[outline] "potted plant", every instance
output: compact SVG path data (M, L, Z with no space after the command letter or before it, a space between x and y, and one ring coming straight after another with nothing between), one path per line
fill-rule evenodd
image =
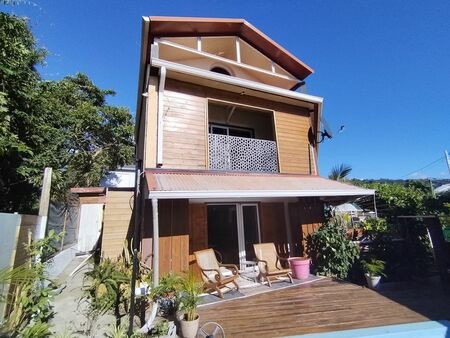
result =
M183 310L183 314L180 321L182 336L186 338L192 338L196 337L198 329L199 323L199 316L197 312L197 307L199 303L200 297L199 297L203 289L202 284L195 276L192 272L188 272L181 281L180 306L181 310Z
M153 300L159 304L159 314L164 317L166 317L173 314L176 309L177 305L177 294L180 288L181 284L181 277L171 272L161 278L157 287L152 288L150 291L150 296Z
M375 259L371 259L367 261L362 261L362 264L368 286L372 289L376 289L378 286L380 282L381 276L386 276L383 272L385 268L385 262L381 260Z

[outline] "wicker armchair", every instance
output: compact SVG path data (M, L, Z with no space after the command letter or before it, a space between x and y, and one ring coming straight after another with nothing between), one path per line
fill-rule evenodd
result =
M205 285L204 284L205 289L217 291L220 297L223 298L223 292L219 289L229 283L233 283L239 290L239 286L236 281L239 276L238 269L236 265L232 264L222 264L218 262L215 254L213 249L207 249L203 250L194 252L196 259L197 264L201 271L201 275Z
M293 282L291 274L291 269L285 268L281 265L281 261L287 261L287 258L283 258L278 255L275 247L274 243L262 243L260 244L254 244L254 248L258 266L259 270L259 276L262 281L267 280L269 287L271 287L271 279L277 279L281 276L287 276L292 284Z

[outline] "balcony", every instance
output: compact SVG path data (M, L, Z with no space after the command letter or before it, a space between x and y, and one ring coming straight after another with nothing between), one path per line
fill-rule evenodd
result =
M263 172L278 172L277 146L275 141L249 138L216 134L208 134L209 150L209 170Z

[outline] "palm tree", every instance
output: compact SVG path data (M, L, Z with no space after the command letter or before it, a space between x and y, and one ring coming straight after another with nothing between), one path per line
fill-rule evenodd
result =
M333 167L328 177L330 179L338 181L342 181L346 179L347 176L351 173L352 169L353 168L349 165L345 164L341 164Z

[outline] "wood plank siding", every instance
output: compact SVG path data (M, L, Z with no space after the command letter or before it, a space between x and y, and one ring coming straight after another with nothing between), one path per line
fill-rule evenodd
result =
M296 243L300 242L299 252L301 255L305 255L307 237L316 231L322 224L325 220L324 213L324 203L319 198L309 197L300 198L297 202L289 204L289 211L292 235Z
M103 222L102 243L102 257L116 258L121 254L124 244L125 239L131 234L133 199L134 191L112 190L108 190L106 194L106 199Z
M275 113L275 119L279 160L280 172L285 173L308 174L314 173L314 168L310 153L308 135L308 131L310 127L310 118L307 116L296 114L277 111Z
M167 88L164 93L164 97L163 154L163 168L191 169L206 169L207 157L206 158L207 148L206 109L207 103L205 99L187 91L183 92L168 84Z
M305 109L287 104L234 93L187 83L171 79L167 79L164 97L163 150L163 163L162 168L175 169L208 169L207 107L209 99L225 101L238 104L250 106L274 112L274 124L278 150L280 172L287 173L309 174L315 172L314 162L308 144L308 133L311 123L309 112ZM146 148L156 148L152 137L147 138ZM157 129L153 117L152 123L148 124L147 128ZM146 160L146 167L152 167L153 162ZM150 156L150 149L145 152ZM149 130L146 135L150 135Z
M159 226L159 266L160 276L172 271L177 272L182 272L188 270L189 266L189 205L188 200L184 199L178 200L159 200L158 206ZM144 222L142 230L142 259L145 265L152 267L152 250L153 222L151 201L147 199L144 205Z

